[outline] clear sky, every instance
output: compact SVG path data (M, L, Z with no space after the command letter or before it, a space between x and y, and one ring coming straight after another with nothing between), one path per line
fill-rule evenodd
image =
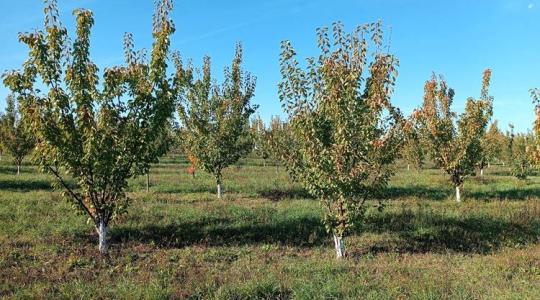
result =
M280 41L287 39L291 41L301 57L316 55L315 28L330 25L335 21L342 21L348 31L357 25L381 19L385 26L392 28L391 52L399 58L401 65L393 102L408 114L422 103L423 85L433 72L444 74L450 86L456 90L455 110L461 113L466 97L479 95L482 71L488 67L494 69L491 93L495 97L494 116L504 130L509 122L515 124L518 131L525 131L531 128L534 116L528 89L540 86L540 0L470 0L438 1L403 0L370 1L364 0L277 0L273 1L241 0L175 0L174 20L177 27L173 40L173 49L179 50L185 58L192 58L195 65L200 65L204 54L212 56L214 74L221 73L222 68L230 63L236 40L244 44L245 69L257 76L258 83L254 102L260 105L259 114L267 121L271 115L282 114L277 95L277 84L280 78L278 61ZM124 32L133 32L137 48L151 46L151 23L153 0L58 0L63 23L72 28L74 20L70 12L77 7L92 9L96 22L92 35L92 57L101 68L122 63L122 40ZM42 28L42 0L1 0L0 5L0 71L18 68L25 58L27 49L17 41L17 32ZM0 98L4 99L8 91L1 85ZM0 99L0 109L4 108L6 103Z

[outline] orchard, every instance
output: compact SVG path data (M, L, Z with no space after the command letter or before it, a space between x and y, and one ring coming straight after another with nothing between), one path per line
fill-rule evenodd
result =
M0 115L0 298L159 299L536 299L540 293L540 89L518 87L528 108L518 115L509 114L508 93L500 92L510 83L500 60L486 54L480 61L494 59L492 69L484 66L473 75L442 62L432 67L448 66L448 78L415 65L414 76L403 39L410 34L380 20L358 25L339 22L314 30L314 37L305 41L307 23L293 27L273 26L279 37L261 30L258 43L272 43L273 49L259 47L245 34L274 18L244 19L202 35L206 25L196 28L193 16L213 22L238 13L231 2L214 14L189 10L192 4L155 0L152 17L146 9L137 28L120 21L114 26L138 29L116 41L109 37L116 32L100 5L122 5L85 2L97 10L75 9L71 17L64 17L66 1L45 0L40 29L17 34L10 25L2 29L20 42L2 76L5 98ZM221 37L231 35L246 39L221 48ZM413 53L429 62L434 58L415 47ZM308 5L297 11L282 10L281 15L310 11ZM469 93L473 84L476 96L464 98L459 87ZM423 81L403 92L412 81L416 74ZM124 12L114 10L113 17L123 20ZM530 117L530 129L523 129L522 122ZM464 86L462 76L475 83ZM123 51L114 54L113 42ZM134 47L140 34L142 48ZM133 2L135 9L149 5Z

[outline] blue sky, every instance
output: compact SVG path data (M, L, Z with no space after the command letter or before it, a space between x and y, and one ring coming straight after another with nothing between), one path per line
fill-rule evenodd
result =
M271 115L282 114L277 95L277 84L280 78L278 61L280 41L287 39L291 41L301 57L317 55L315 29L322 26L330 26L334 21L341 20L349 30L357 25L381 19L388 28L392 28L391 50L401 61L400 71L393 102L407 114L422 103L423 85L433 72L442 73L456 92L455 110L461 113L466 97L479 95L482 71L488 67L494 69L491 93L495 97L494 116L505 130L509 122L515 124L518 131L525 131L531 127L534 116L528 89L540 86L540 0L467 0L447 1L393 0L382 1L340 0L331 1L313 0L238 1L210 0L176 0L173 18L178 29L173 38L173 48L180 51L185 58L192 58L195 65L200 65L203 55L212 56L214 74L221 73L222 68L230 63L236 40L244 44L245 69L257 76L258 83L254 102L260 105L259 114L267 121ZM154 0L59 0L63 23L72 28L74 20L70 12L77 7L92 9L96 22L92 36L92 56L101 69L122 63L122 40L124 32L133 32L137 48L151 46L151 19ZM18 68L25 58L27 49L17 41L17 32L42 28L42 0L0 1L0 71ZM0 98L4 99L8 91L2 86L0 90ZM0 99L0 109L5 108L5 102Z

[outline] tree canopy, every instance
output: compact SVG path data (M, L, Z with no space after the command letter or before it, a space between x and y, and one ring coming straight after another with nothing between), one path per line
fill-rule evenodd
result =
M376 195L386 184L392 173L390 165L398 156L398 151L401 144L401 129L402 117L398 109L391 105L390 100L397 74L397 59L393 56L383 52L383 35L381 22L357 27L352 33L345 33L341 23L334 23L332 41L329 36L327 27L317 30L318 44L321 54L316 58L308 58L306 70L302 69L296 59L296 52L289 41L283 41L280 61L282 80L279 85L279 95L282 106L289 116L288 128L293 145L288 149L284 149L284 161L293 178L304 186L308 192L321 200L325 211L325 223L329 231L333 234L338 258L345 256L343 238L360 220L365 209L365 202Z
M177 81L166 74L171 34L176 30L170 18L172 4L170 0L157 1L153 24L153 42L149 61L143 51L133 51L133 38L127 33L124 43L125 49L125 65L105 69L100 78L98 66L90 58L90 35L94 20L92 11L77 8L73 13L76 19L76 30L72 42L67 30L60 22L56 1L50 0L46 3L44 29L19 35L19 40L29 47L28 58L20 70L7 72L4 76L4 82L17 96L24 116L36 140L36 158L43 170L53 175L69 199L94 222L100 238L100 252L107 253L106 235L109 222L127 209L128 199L124 191L127 186L127 180L135 175L146 173L157 152L155 148L167 121L172 115ZM66 182L71 176L77 181L76 189Z
M222 171L230 165L237 162L240 158L251 152L253 144L250 132L250 119L256 110L258 106L250 104L255 92L256 80L250 73L243 71L241 67L243 54L242 46L238 43L231 67L224 70L224 82L220 84L213 82L211 74L211 63L209 57L205 57L201 78L195 78L193 70L190 65L184 67L178 55L175 60L178 73L184 86L179 94L178 112L189 153L195 157L198 165L206 171L214 175L216 180L218 197L221 197Z
M429 154L436 164L450 176L452 182L456 188L456 201L461 201L460 190L465 178L475 174L475 168L483 157L481 142L492 114L493 99L489 94L489 88L491 76L491 70L484 70L480 99L469 98L466 102L465 110L459 117L451 109L454 98L454 90L448 87L445 80L441 77L437 78L435 74L425 85L425 92L423 105L416 115L421 125L422 134L427 142Z

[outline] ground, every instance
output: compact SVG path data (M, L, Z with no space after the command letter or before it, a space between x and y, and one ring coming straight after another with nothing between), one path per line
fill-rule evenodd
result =
M25 164L19 177L14 176L15 169L4 156L0 162L0 298L160 299L174 298L211 299L532 299L540 296L540 177L532 177L526 182L515 180L501 166L489 168L483 178L469 178L465 184L462 204L453 202L453 190L445 176L439 170L409 171L397 165L397 173L384 195L386 206L381 213L371 203L362 227L346 240L348 258L342 261L336 261L332 241L321 222L321 209L317 200L310 198L301 188L290 181L283 168L264 166L258 160L246 160L228 169L224 176L225 199L216 200L213 179L199 171L194 179L186 171L187 163L177 158L168 158L152 168L150 193L145 192L145 177L136 178L130 182L129 195L133 200L128 213L112 224L110 257L102 259L97 250L97 235L86 217L76 214L70 203L51 187L50 177L39 173L36 167Z

